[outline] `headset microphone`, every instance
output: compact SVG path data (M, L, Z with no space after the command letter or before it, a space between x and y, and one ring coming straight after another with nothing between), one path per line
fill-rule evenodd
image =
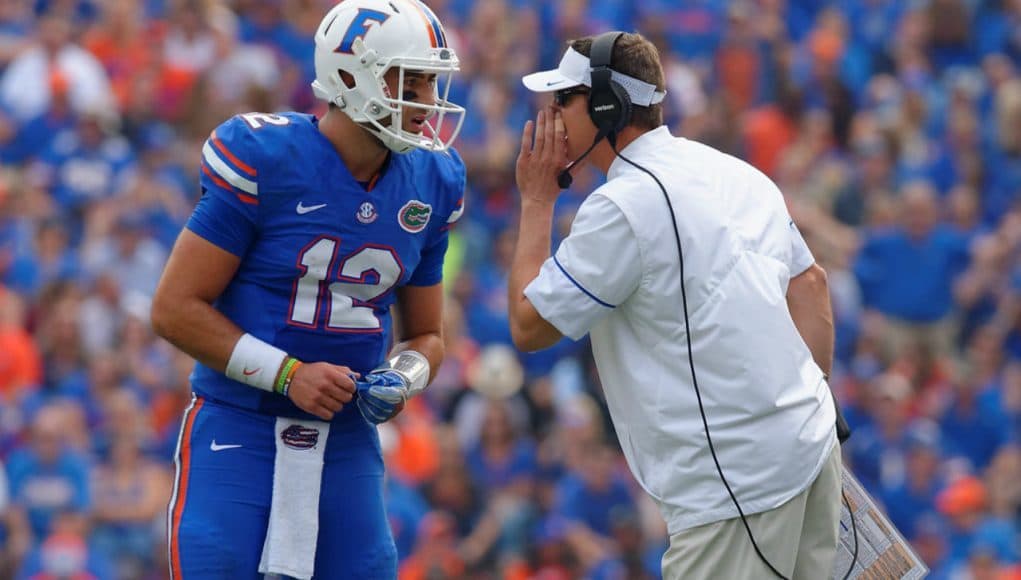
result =
M566 189L570 187L573 181L573 177L570 173L570 170L577 164L577 160L572 162L558 174L557 179L558 186L562 189Z
M573 181L573 177L569 172L586 157L603 138L607 136L606 132L600 130L597 134L591 145L585 150L581 156L571 162L558 174L557 179L558 186L562 189L566 189L570 187Z

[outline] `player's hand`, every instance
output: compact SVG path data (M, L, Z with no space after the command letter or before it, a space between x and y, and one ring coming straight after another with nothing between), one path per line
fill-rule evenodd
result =
M326 421L332 420L334 414L341 411L346 403L350 402L354 396L357 374L347 367L323 362L302 364L295 372L288 391L288 397L301 409Z
M556 177L567 164L566 132L560 111L551 105L539 111L534 125L535 133L533 140L533 121L527 121L523 130L521 145L516 164L516 182L523 201L536 201L550 204L555 202L561 191Z
M356 403L362 415L369 423L380 424L390 419L403 410L408 394L408 386L404 378L396 372L384 370L367 374L363 380L356 381L357 393L357 399Z

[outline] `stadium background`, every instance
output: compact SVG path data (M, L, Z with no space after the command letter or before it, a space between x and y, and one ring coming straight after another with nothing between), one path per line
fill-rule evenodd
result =
M521 74L554 66L568 39L613 28L641 31L658 44L668 77L667 121L676 132L746 158L775 179L830 282L837 326L837 361L832 380L856 433L844 450L847 461L940 578L1019 578L1021 498L1021 1L1015 0L425 0L439 15L464 64L452 97L470 111L457 145L468 165L467 215L455 231L448 259L447 358L432 389L383 430L389 474L388 502L404 578L656 578L667 537L656 512L627 472L608 422L587 344L565 341L549 352L519 357L508 349L505 288L517 206L512 169L521 127L540 101L524 92ZM190 360L151 334L147 304L170 247L196 199L200 145L213 126L237 112L323 109L311 96L312 35L330 0L0 0L0 512L0 578L52 578L43 573L80 571L101 578L165 578L165 505L171 489L171 457L188 391ZM596 177L584 173L558 205L559 236ZM514 392L508 399L478 394Z

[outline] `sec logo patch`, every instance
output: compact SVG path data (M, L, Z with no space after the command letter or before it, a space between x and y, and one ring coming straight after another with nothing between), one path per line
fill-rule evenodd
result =
M378 214L374 206L371 202L366 201L360 205L356 215L358 221L363 224L368 224L374 222L378 218Z

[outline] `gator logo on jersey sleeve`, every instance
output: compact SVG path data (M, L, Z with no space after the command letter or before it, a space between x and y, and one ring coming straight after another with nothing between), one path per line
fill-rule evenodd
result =
M432 207L418 200L411 200L401 207L398 213L398 220L401 228L410 233L417 233L426 228L432 213Z
M319 436L319 430L315 428L307 427L297 424L292 424L281 432L280 436L284 444L288 447L299 450L305 450L313 448L317 445Z

